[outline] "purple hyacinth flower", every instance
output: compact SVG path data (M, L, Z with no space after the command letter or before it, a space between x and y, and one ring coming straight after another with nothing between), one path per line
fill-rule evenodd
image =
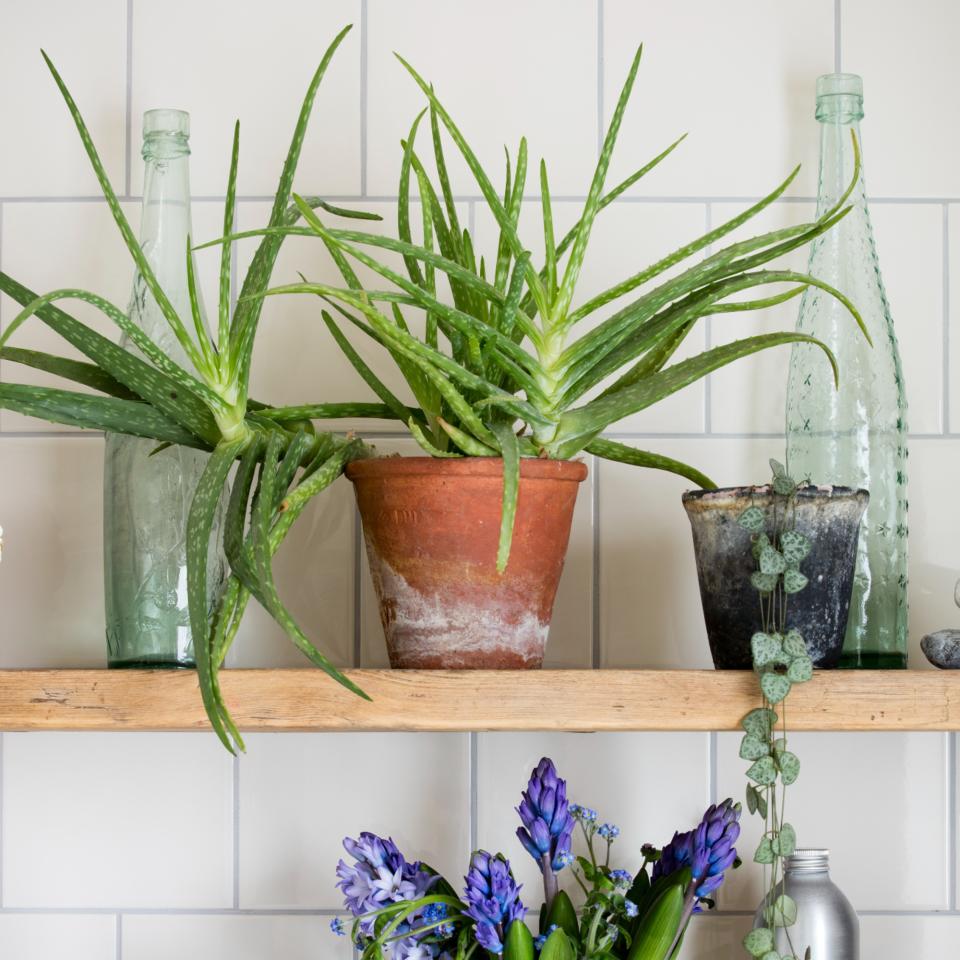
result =
M475 922L475 937L480 946L496 955L503 952L503 940L510 925L514 920L523 920L526 910L519 898L520 887L515 882L508 860L499 854L492 856L484 851L478 851L472 856L470 869L465 879L465 898L468 908L463 912Z
M532 773L520 805L516 808L523 825L517 829L517 835L524 847L545 873L547 869L557 872L568 863L566 856L570 851L575 822L568 803L566 781L558 777L555 766L550 759L543 757Z
M690 868L697 898L709 896L723 883L725 871L732 866L737 856L734 844L739 836L741 806L728 799L718 805L711 805L706 811L700 824L692 831L685 833L675 833L673 839L664 849L660 860L653 864L652 880L669 875L684 867Z

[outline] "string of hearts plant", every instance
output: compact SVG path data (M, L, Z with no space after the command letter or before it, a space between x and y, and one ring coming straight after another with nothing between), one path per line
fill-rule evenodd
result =
M752 762L746 773L750 782L745 793L748 810L764 819L764 832L753 859L763 866L765 878L765 926L754 929L744 938L744 946L751 956L763 960L796 960L797 954L787 929L797 921L797 903L785 892L776 892L783 878L783 862L796 849L796 831L785 818L786 788L798 779L800 759L787 746L786 702L793 685L811 680L813 669L804 638L798 630L789 628L788 612L789 598L806 588L808 580L799 567L812 548L809 539L795 529L797 485L778 461L770 460L773 475L769 506L765 509L757 505L749 506L737 520L751 535L752 551L757 567L750 580L759 594L762 629L752 636L751 645L754 669L758 675L763 704L746 715L741 723L745 732L740 745L740 757ZM784 928L790 953L781 956L776 949L776 928Z

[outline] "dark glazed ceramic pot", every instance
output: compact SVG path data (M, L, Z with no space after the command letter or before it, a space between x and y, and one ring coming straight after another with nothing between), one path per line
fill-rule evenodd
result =
M751 534L740 526L737 519L750 505L768 509L773 500L769 486L688 491L682 498L692 529L702 603L712 658L717 669L752 669L751 636L761 628L758 594L749 580L756 567L751 551ZM811 541L811 550L800 568L810 580L805 589L789 598L788 625L802 632L815 667L831 668L838 665L845 635L854 573L860 522L868 501L868 491L847 488L809 486L798 489L796 500L796 529Z
M345 475L354 483L373 582L378 598L391 667L421 669L524 669L542 666L554 601L566 553L578 487L588 473L582 462L523 458L512 547L507 568L501 575L496 569L503 491L503 462L498 458L437 459L426 457L389 457L352 461Z

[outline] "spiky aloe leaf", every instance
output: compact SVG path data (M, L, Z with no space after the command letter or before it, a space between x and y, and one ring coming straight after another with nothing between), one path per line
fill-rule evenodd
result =
M503 461L503 491L501 521L497 558L497 569L500 574L506 570L511 550L518 498L520 477L520 461L518 439L510 424L501 421L493 423L492 429L498 440Z
M408 428L417 444L431 457L440 458L461 458L464 454L438 447L427 434L422 426L412 417L408 422Z
M346 418L369 419L397 419L394 409L384 404L358 402L305 405L271 408L257 413L259 419L267 419L281 424L291 422L316 419L339 419ZM416 415L420 415L420 411L415 408L407 407L403 422Z
M703 489L715 489L716 485L711 479L693 467L672 458L646 451L636 449L620 443L602 438L596 438L584 447L585 452L613 461L670 472L690 480Z
M472 436L442 418L438 418L438 424L444 433L465 453L470 456L498 456L499 448L492 447L478 441Z
M0 360L16 363L89 387L101 393L127 400L140 400L141 398L99 367L93 364L55 356L44 352L18 348L5 347L0 349Z
M230 292L232 244L228 241L222 245L219 279L218 316L218 344L221 351L226 351L229 347L230 321ZM230 235L235 229L236 184L238 167L240 126L238 119L235 123L224 215L223 226L224 237ZM221 363L229 363L229 358L221 355Z

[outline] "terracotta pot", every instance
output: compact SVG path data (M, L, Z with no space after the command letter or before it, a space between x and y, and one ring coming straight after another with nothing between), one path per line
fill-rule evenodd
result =
M566 552L578 487L588 473L580 462L523 459L511 556L502 576L496 569L503 482L502 461L498 458L437 459L426 457L392 457L354 461L345 471L355 487L373 581L377 593L391 665L395 668L512 669L541 667L554 600Z
M751 552L751 535L738 524L739 515L751 505L767 510L773 502L769 486L689 491L681 497L691 524L705 621L713 661L717 669L752 669L750 638L761 626L758 595L749 578L756 567ZM795 507L796 529L811 540L811 550L800 569L810 578L806 588L789 599L789 625L801 631L815 666L825 669L838 666L846 629L854 574L860 521L869 499L868 491L839 487L806 486L798 489Z

